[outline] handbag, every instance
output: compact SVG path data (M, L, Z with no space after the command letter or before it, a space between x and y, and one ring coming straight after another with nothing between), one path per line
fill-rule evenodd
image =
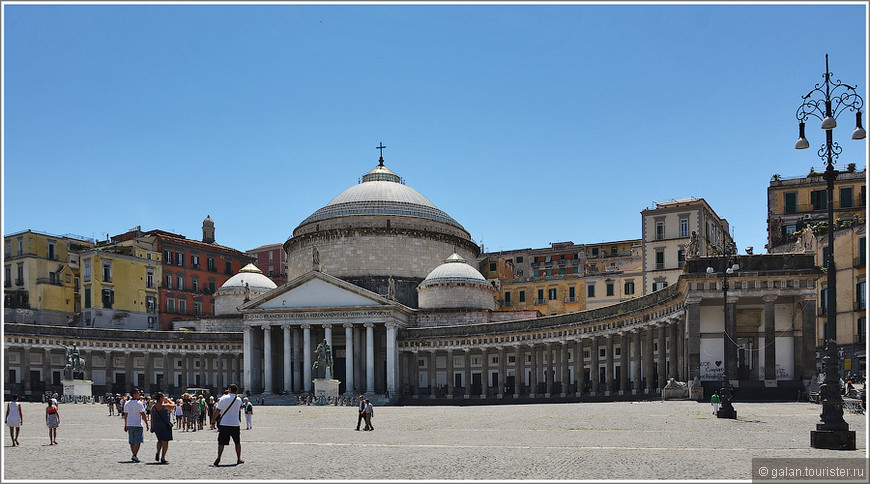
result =
M215 420L218 426L220 424L222 417L229 409L235 402L235 400L238 400L239 398L237 395L236 398L228 407L221 412Z
M152 408L152 415L155 413L159 415L162 421L167 424L168 429L172 430L173 426L173 423L166 420L166 418L162 412L162 410L157 410L156 408ZM151 428L151 432L154 433L155 432L154 427L152 424Z

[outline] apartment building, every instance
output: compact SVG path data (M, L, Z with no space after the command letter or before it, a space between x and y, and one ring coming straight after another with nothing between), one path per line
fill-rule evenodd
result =
M655 207L642 210L642 251L643 295L665 288L675 283L683 271L693 234L697 236L697 251L695 255L700 257L714 255L721 252L724 243L732 241L728 223L724 218L719 217L703 198L686 197L654 201Z
M834 181L833 203L835 223L834 236L834 253L837 287L837 341L843 353L843 373L866 370L866 173L866 169L858 171L852 162L844 172L839 172ZM815 262L818 267L824 267L828 258L829 236L827 217L827 183L819 172L812 171L806 176L784 178L779 175L773 175L768 188L768 253L811 252L815 254ZM827 333L828 297L827 278L822 278L817 287L817 347L822 349Z
M4 237L4 318L8 322L34 323L60 325L74 324L81 307L80 294L78 290L79 278L79 252L94 246L93 240L72 234L56 235L27 230Z
M256 258L255 265L279 287L287 282L287 266L286 253L281 243L265 245L246 251L247 254Z

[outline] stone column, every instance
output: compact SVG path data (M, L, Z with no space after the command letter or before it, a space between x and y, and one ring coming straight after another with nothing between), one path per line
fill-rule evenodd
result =
M235 361L236 365L235 363L236 372L234 376L233 381L240 381L240 380L242 376L242 356L240 355L236 355Z
M454 391L453 358L453 350L448 348L447 353L447 398L452 400Z
M691 381L700 376L700 297L687 298L686 305L687 348L686 349L687 364L688 370L687 379Z
M22 377L22 384L25 394L30 394L32 390L31 382L30 367L30 360L31 346L23 346L23 352L21 364L22 372L21 379ZM33 397L37 397L34 394Z
M520 344L518 344L514 347L515 355L515 364L514 395L513 393L514 398L518 398L522 391L524 385L524 381L523 358L522 360L523 354L522 349Z
M667 370L666 353L665 324L660 322L657 326L657 334L658 340L657 344L658 380L658 384L656 390L658 394L661 390L667 382L667 377L666 368Z
M506 372L506 361L505 346L499 346L498 351L499 365L497 382L498 386L497 399L503 399L505 394Z
M614 361L613 334L608 334L606 337L606 347L605 380L606 378L605 387L605 396L612 394L615 390L614 379Z
M324 330L324 338L331 349L333 348L332 328L332 324L326 323L328 324L323 324L322 327Z
M143 377L144 385L143 392L151 393L150 385L154 383L154 374L152 366L152 361L151 356L149 350L144 350L144 373Z
M171 381L172 377L170 365L168 352L164 352L162 358L162 386L160 389L165 395L169 395L169 388Z
M776 374L775 328L775 296L766 295L761 297L764 303L764 373L765 387L777 387Z
M591 367L590 371L591 383L591 394L596 396L599 392L600 379L599 376L600 372L599 367L600 363L599 362L599 337L595 336L592 336L591 340Z
M282 374L283 378L283 386L282 390L289 392L292 392L292 357L291 334L291 326L287 324L281 325L283 340L283 370Z
M217 369L216 390L221 391L228 387L227 378L225 374L226 369L225 366L225 353L218 353L216 357L217 359ZM245 388L243 384L241 391L244 392Z
M385 323L386 329L386 349L387 371L387 382L386 380L387 390L391 398L395 398L398 396L397 387L398 365L397 325L391 322Z
M553 383L555 378L554 359L553 344L549 342L545 344L546 365L544 367L546 383L545 397L550 398L553 392Z
M726 331L730 340L725 342L725 349L729 352L727 369L730 382L735 387L739 385L737 366L737 358L738 354L737 349L737 320L736 315L737 297L729 296L727 300Z
M301 340L299 329L294 327L291 336L293 349L291 359L293 362L293 391L296 393L300 393L304 388L302 376L303 372L302 368L304 365L302 361Z
M530 391L529 395L531 398L535 398L537 393L538 381L538 354L537 349L535 344L530 344L531 366Z
M646 387L646 392L649 396L655 393L655 376L654 355L654 349L655 345L654 340L654 326L648 326L646 330L646 353L643 360L645 369Z
M253 352L253 348L252 331L251 327L247 325L243 327L243 361L244 368L243 373L244 377L243 388L252 392L254 392L253 377L253 366L252 362L254 357Z
M668 326L670 342L669 352L670 366L668 373L670 378L672 378L678 381L679 376L678 351L678 321L675 320Z
M570 383L569 354L567 341L561 341L560 351L562 364L561 377L561 388L560 397L567 397L568 389Z
M488 371L488 358L487 347L481 348L482 356L481 386L481 398L485 399L488 395L489 382Z
M429 393L431 398L436 398L437 369L436 367L437 363L436 352L434 349L430 351L430 362L428 371L429 375Z
M374 370L374 333L373 335L374 324L370 322L364 324L366 331L366 393L374 393L374 383L375 379Z
M135 385L135 382L133 376L132 359L130 350L124 351L125 359L125 379L127 388L124 389L125 392L129 392Z
M264 345L263 355L264 361L264 377L263 394L271 394L273 387L273 367L271 332L271 325L262 325L261 327L263 331Z
M420 378L419 365L419 349L415 349L408 353L411 360L408 365L409 373L409 382L413 400L414 399L419 399L420 393L420 386L419 382Z
M585 364L583 338L576 340L576 356L574 364L575 370L575 396L580 397L584 393L585 375Z
M312 380L311 367L312 363L311 344L311 324L302 324L303 334L303 339L302 343L303 357L302 367L303 373L303 388L305 393L310 393L312 390Z
M641 360L642 356L641 347L641 332L638 328L633 331L633 358L632 362L634 385L632 392L632 394L640 394L642 391L641 381L642 383L641 368Z
M806 381L814 377L816 372L815 363L816 340L817 336L816 331L817 326L816 317L816 313L817 301L814 296L808 296L800 302L801 308L801 327L802 333L801 337L800 352L801 356L800 360L802 364L799 368L795 367L795 372L796 378L799 374L803 380Z
M49 390L51 385L53 384L53 381L51 373L51 348L44 348L43 365L43 380L46 386L46 390Z
M466 347L464 351L464 384L465 388L464 397L466 399L470 398L471 394L472 383L471 372L471 357L470 359L471 347Z
M353 395L355 386L354 371L354 358L353 325L350 323L344 323L343 326L345 330L345 393L348 395Z
M116 393L113 388L114 378L114 371L112 363L112 354L110 350L105 350L105 361L106 383L106 393ZM29 371L27 376L29 380Z
M628 333L623 331L620 335L620 383L620 395L626 395L630 394L629 363L629 358L630 350Z
M89 349L85 350L86 372L86 378L93 381L93 351ZM6 367L8 368L8 364Z

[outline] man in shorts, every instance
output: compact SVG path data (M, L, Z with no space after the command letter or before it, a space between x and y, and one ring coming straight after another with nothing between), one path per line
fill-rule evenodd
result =
M236 384L230 384L227 391L215 405L214 412L215 419L218 420L218 452L216 460L214 462L214 466L219 466L224 446L228 445L231 438L234 442L237 456L237 464L245 463L241 456L240 429L240 419L242 400L237 394L239 389Z
M132 453L131 460L136 463L140 462L137 456L139 449L144 440L143 422L146 431L148 428L148 421L143 403L139 399L140 393L138 389L134 388L131 392L131 399L125 403L123 415L124 421L124 429L128 434L128 440Z

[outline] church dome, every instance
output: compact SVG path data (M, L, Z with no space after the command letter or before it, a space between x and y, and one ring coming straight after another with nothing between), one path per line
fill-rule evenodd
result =
M221 289L240 288L244 289L247 284L251 291L260 293L268 291L278 286L253 264L249 264L244 267L236 274L226 281L221 287Z
M208 216L203 220L203 227L214 227L214 223L213 219L210 218L210 215L206 215Z
M431 271L427 277L417 286L419 305L420 309L454 309L495 310L495 300L493 287L482 275L479 271L467 263L465 259L454 253L440 265Z
M325 206L314 213L302 222L300 226L332 218L355 215L390 215L416 217L445 223L463 230L462 226L451 217L439 209L427 198L416 190L402 183L401 178L383 165L379 165L362 177L362 182L347 189L335 197Z
M440 284L482 284L488 287L491 285L479 271L467 263L465 259L455 253L443 261L444 263L432 270L420 285L420 287L425 287Z

